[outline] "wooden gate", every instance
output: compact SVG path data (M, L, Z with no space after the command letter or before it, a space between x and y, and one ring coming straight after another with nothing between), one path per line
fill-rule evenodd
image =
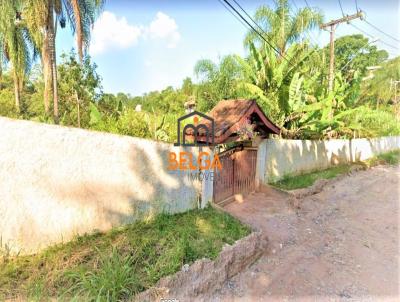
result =
M255 190L256 163L257 159L257 149L253 148L234 148L221 153L219 155L222 166L222 170L215 173L214 178L213 198L214 202L219 204L234 198L234 194L247 194Z

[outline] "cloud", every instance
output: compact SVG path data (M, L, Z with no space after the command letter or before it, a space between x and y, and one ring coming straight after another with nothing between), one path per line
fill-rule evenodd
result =
M167 48L175 48L177 43L180 39L180 34L178 31L178 27L174 19L165 14L161 12L158 12L155 19L150 24L148 28L148 33L152 39L157 39L159 38L167 40Z
M124 49L136 44L143 31L139 26L129 25L125 17L118 18L112 13L108 11L105 11L94 24L90 49L91 54L99 54L105 52L110 49Z
M157 12L154 20L147 26L129 24L125 17L118 17L114 14L105 10L95 23L92 32L92 39L90 47L90 53L93 55L104 53L110 50L121 49L125 49L133 46L137 44L140 38L146 38L148 37L153 40L161 40L165 41L168 48L175 48L180 39L180 34L175 20L162 12Z

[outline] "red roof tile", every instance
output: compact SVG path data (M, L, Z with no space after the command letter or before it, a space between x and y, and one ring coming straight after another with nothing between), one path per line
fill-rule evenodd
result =
M262 123L265 132L276 134L280 134L280 129L272 122L268 118L258 105L256 101L254 100L236 99L238 100L221 100L207 115L213 118L215 123L215 143L221 143L227 141L228 137L235 134L240 127L242 122L247 119L249 119L252 114L256 114L259 119ZM209 126L212 123L208 120L203 119L199 122Z

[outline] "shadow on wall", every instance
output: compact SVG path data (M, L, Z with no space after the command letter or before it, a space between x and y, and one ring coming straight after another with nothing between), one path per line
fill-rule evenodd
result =
M24 254L35 252L51 244L69 240L75 235L96 230L104 231L116 226L153 215L162 211L173 213L185 211L197 207L201 184L189 178L184 172L168 171L168 155L170 151L178 152L182 150L169 144L131 137L103 133L92 131L0 118L0 234L3 244L7 244L14 253L20 252Z
M150 151L131 145L127 163L129 171L120 171L126 181L113 181L113 175L109 175L109 181L101 182L85 181L66 186L61 183L58 189L59 195L56 199L64 200L68 199L78 208L88 213L86 221L82 224L77 224L76 214L73 217L74 233L80 233L98 229L103 231L115 226L132 222L138 219L145 219L161 212L174 213L181 212L191 209L196 208L198 204L199 184L189 178L187 174L180 171L169 171L167 158L170 148L165 146L154 143ZM68 232L71 227L67 223L62 233ZM109 165L105 161L104 166Z
M394 150L400 149L400 136L389 136L387 137L374 138L366 139L355 139L349 140L351 159L352 157L352 162L362 161L370 158L374 156Z
M319 169L325 169L331 166L336 165L365 160L379 154L400 148L400 137L385 137L370 139L361 139L343 140L337 139L322 141L300 140L288 140L272 139L266 141L266 168L265 176L266 182L273 182L282 178L286 175L295 175Z
M332 165L336 165L345 163L349 161L348 145L341 140L321 141L299 140L267 140L266 171L266 178L267 182L271 182L276 181L289 174L293 175L300 174L317 169L322 169L327 168Z

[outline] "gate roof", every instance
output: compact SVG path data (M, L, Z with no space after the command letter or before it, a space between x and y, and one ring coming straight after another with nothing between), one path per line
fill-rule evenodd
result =
M259 132L262 137L266 137L270 134L279 134L281 129L269 119L258 105L255 100L238 99L236 100L221 100L207 115L213 118L215 123L214 136L215 143L223 143L240 140L239 137L239 131L248 120L254 128L254 131ZM207 125L211 123L210 121L203 119L199 122ZM201 135L198 140L202 140Z

